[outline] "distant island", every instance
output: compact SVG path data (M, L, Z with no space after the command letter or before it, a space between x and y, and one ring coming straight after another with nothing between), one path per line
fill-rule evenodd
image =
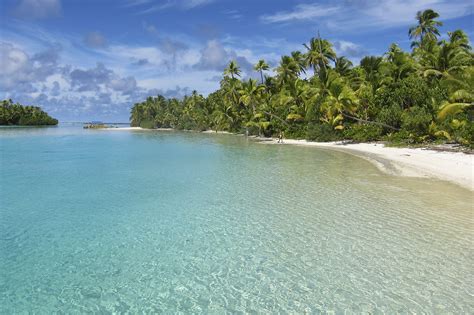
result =
M30 126L54 125L58 125L58 120L51 117L39 107L35 106L27 106L16 103L11 100L3 100L0 109L0 125Z
M331 42L318 36L310 39L304 46L305 52L294 51L289 55L282 57L272 76L264 75L271 68L264 59L254 65L256 79L239 80L242 71L236 61L231 61L226 68L218 90L205 97L195 91L182 99L172 98L168 99L162 96L150 97L132 107L130 120L131 125L144 128L168 128L194 130L218 130L266 136L278 135L284 132L285 137L321 141L332 141L346 139L363 142L368 141L383 140L404 145L431 142L448 142L473 147L474 143L474 57L467 34L461 30L454 30L441 37L438 27L442 25L437 12L429 9L416 14L417 24L409 29L412 51L406 53L396 44L392 44L383 56L368 56L361 59L360 65L354 66L347 57L337 56Z

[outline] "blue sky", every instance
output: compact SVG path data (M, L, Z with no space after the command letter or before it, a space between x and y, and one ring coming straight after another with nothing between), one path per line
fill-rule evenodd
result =
M130 107L147 96L159 94L180 97L195 90L206 95L218 88L223 68L230 59L238 60L246 77L255 76L250 67L262 57L275 67L281 55L296 50L304 51L302 44L320 32L321 36L332 41L338 54L347 56L356 63L365 55L382 54L394 41L407 50L410 44L407 34L408 28L415 23L414 16L418 10L432 8L441 14L442 33L460 28L465 30L472 39L473 32L473 5L471 0L346 0L325 1L288 0L114 0L5 0L0 3L0 54L3 74L0 78L0 98L10 98L21 103L38 105L62 121L85 121L89 120L128 121Z

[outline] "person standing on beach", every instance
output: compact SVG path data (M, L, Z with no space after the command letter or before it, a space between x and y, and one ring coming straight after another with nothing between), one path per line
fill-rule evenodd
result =
M280 132L279 135L278 139L278 143L283 143L283 132Z

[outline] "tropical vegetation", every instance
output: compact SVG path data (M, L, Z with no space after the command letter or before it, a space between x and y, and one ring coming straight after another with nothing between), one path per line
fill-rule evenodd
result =
M441 36L438 27L442 25L438 14L431 9L416 14L417 24L409 29L412 50L406 53L396 44L392 44L383 56L365 56L356 67L347 57L337 55L331 42L318 36L303 45L304 51L294 51L290 55L282 56L278 65L272 70L265 60L260 60L254 67L256 79L242 79L242 70L234 59L224 70L219 89L205 97L195 91L181 99L160 96L150 97L132 107L130 120L132 125L147 128L157 128L162 127L193 130L221 130L269 136L284 132L287 137L324 141L347 139L358 141L384 140L411 143L438 141L450 142L473 146L474 140L474 57L467 34L459 29Z
M39 107L35 106L25 106L18 103L13 103L13 101L9 99L10 100L2 100L0 108L0 125L21 125L25 126L42 125L58 125L58 120L51 117Z

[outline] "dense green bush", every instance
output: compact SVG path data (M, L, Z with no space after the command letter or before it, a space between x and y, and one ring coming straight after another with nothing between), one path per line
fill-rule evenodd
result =
M402 129L411 133L418 135L428 134L428 128L433 118L432 114L425 108L421 108L416 106L404 111L402 115Z
M344 138L349 139L356 140L354 141L360 142L375 141L380 139L382 132L382 127L372 124L356 124L349 127L348 129L344 130Z
M149 129L155 128L156 126L153 120L145 120L141 121L139 126L142 128Z
M447 98L446 92L441 87L435 86L432 87L428 86L427 82L415 76L411 76L398 82L393 83L377 91L374 101L377 108L389 107L395 105L402 109L406 109L412 107L421 107L433 112L433 105L438 103L442 100Z
M315 124L309 124L306 134L306 140L314 141L327 142L341 140L342 138L342 134L340 131L336 130L331 126L326 124Z
M379 112L376 118L377 121L386 125L391 126L394 128L400 128L402 123L402 117L403 111L398 105L394 104L391 105L386 107L382 108ZM383 131L384 134L393 131L393 129L384 126Z

